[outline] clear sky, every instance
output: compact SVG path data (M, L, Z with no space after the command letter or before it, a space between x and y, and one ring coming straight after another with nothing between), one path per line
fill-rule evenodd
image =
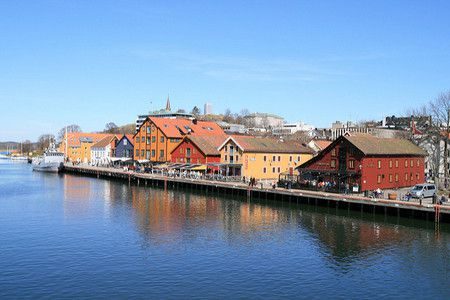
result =
M107 122L112 121L119 125L135 122L136 115L164 107L168 93L173 107L191 110L195 104L201 108L206 101L211 102L215 113L223 112L228 107L235 113L245 108L253 112L269 112L281 115L288 121L303 121L318 126L328 126L334 121L381 119L385 115L400 115L408 108L423 104L450 88L450 1L166 1L58 1L0 1L0 140L35 140L41 133L55 133L64 125L76 123L85 131L102 130Z

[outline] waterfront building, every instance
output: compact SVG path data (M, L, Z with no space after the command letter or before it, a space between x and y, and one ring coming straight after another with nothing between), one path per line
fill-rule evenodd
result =
M111 162L111 158L115 157L115 152L116 146L118 139L118 137L114 135L108 135L90 147L91 154L90 165L106 165Z
M139 128L137 132L133 137L134 142L135 160L143 162L167 162L171 160L171 153L176 146L182 141L183 137L190 135L194 136L221 135L225 134L223 130L214 122L199 121L195 119L167 118L148 117Z
M132 160L134 153L134 144L133 135L123 135L117 142L115 152L115 157L118 158L131 158Z
M64 134L64 137L59 146L59 151L65 154L66 159L70 161L74 161L86 163L90 162L91 156L91 146L105 137L109 134L99 133L92 133L76 132Z
M226 135L198 135L196 136L187 136L183 138L182 142L177 145L171 153L171 162L175 163L194 164L198 164L205 165L205 171L207 166L211 170L216 170L218 165L220 162L220 152L218 149L220 145L224 142L227 137Z
M320 182L326 182L337 186L349 184L355 192L379 189L388 189L415 186L413 185L424 182L424 158L426 154L423 150L409 141L404 139L378 138L368 134L361 134L350 136L342 136L337 139L312 159L297 167L300 174L298 181L303 182L309 181Z
M148 117L163 118L184 118L193 119L194 117L195 116L191 114L180 110L175 112L172 111L169 97L168 96L166 103L166 107L163 109L150 112L148 114L138 115L137 119L136 120L136 133L140 127Z
M277 179L279 174L283 172L292 172L294 168L307 161L312 158L313 154L312 150L305 146L295 141L285 141L269 138L263 138L251 136L243 136L235 135L229 137L222 143L218 149L221 155L221 163L224 164L225 174L232 176L239 176L248 178L253 177L259 180L262 179L273 180Z

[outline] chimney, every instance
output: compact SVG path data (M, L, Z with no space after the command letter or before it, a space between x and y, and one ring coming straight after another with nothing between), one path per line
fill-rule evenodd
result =
M192 121L193 124L196 125L197 125L198 122L197 119L194 118Z

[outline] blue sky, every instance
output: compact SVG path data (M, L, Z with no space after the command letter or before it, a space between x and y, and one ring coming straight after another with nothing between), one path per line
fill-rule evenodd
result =
M252 111L277 113L290 121L302 120L317 126L327 126L334 121L381 119L385 115L400 115L407 109L425 103L450 88L450 1L311 1L37 1L0 1L0 102L2 110L0 121L0 140L36 139L41 133L54 133L67 124L77 123L86 131L103 129L106 123L112 121L120 125L134 122L136 115L163 107L169 93L173 107L191 110L194 105L201 107L208 101L212 103L214 112L222 112L228 107L235 113L245 108Z

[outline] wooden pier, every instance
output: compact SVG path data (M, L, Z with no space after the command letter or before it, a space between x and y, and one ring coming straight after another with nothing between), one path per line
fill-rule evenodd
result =
M251 199L260 199L298 203L321 206L333 207L364 212L370 212L376 214L393 215L398 217L402 217L422 219L432 221L438 224L441 222L450 223L450 206L446 205L423 204L395 200L377 199L351 195L346 195L322 192L289 189L271 189L254 187L250 187L242 183L171 177L145 173L141 173L116 169L96 167L64 165L63 172L101 178L108 178L126 181L130 184L134 184L139 186L160 187L166 189L188 188L195 190L209 192L213 192L220 195L225 195L242 196Z

